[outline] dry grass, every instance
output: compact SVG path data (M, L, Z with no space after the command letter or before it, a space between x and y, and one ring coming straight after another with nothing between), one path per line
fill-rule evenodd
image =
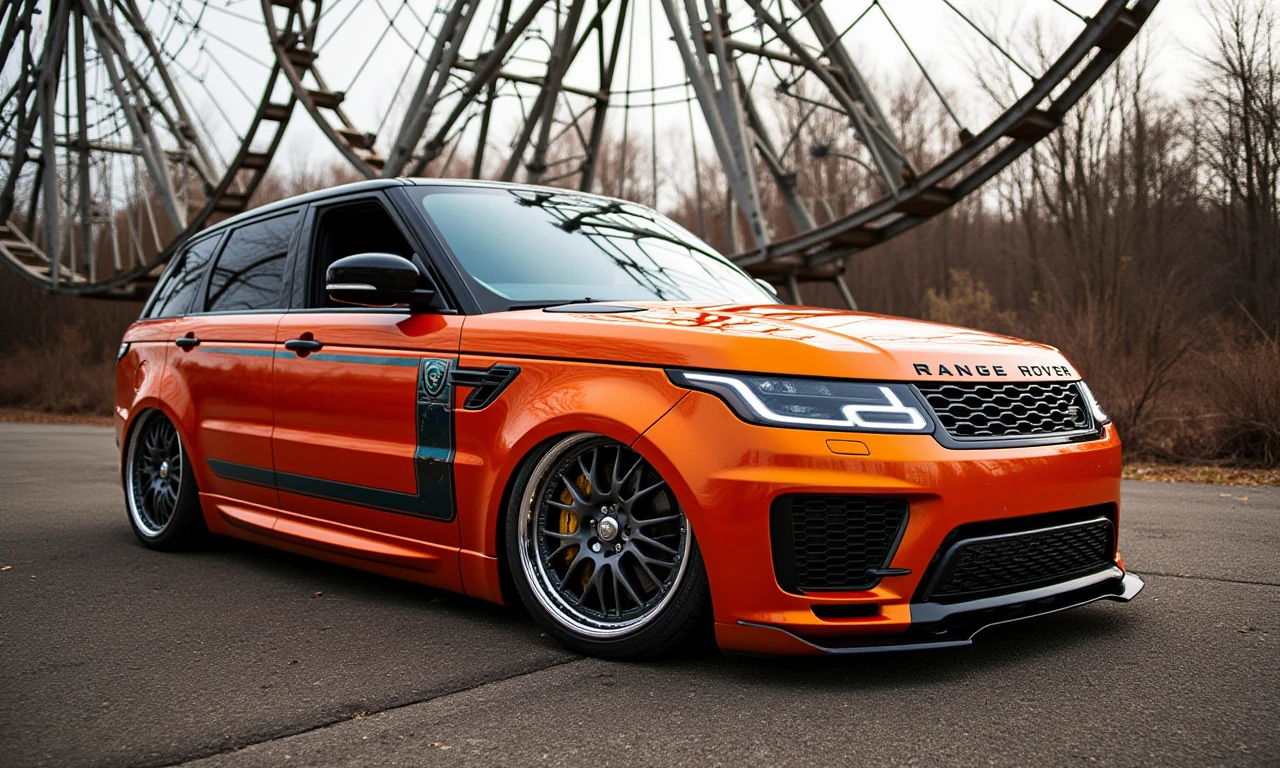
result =
M1280 487L1280 468L1260 469L1251 469L1216 466L1179 465L1142 462L1126 462L1122 472L1125 479L1159 482L1184 482L1219 485L1253 487L1265 486L1270 487Z
M32 423L49 424L84 424L98 426L112 426L114 422L112 416L86 413L55 413L18 408L0 407L0 422Z
M114 360L103 360L101 351L92 349L84 333L76 326L63 326L57 330L54 344L31 347L19 347L6 353L4 364L0 369L0 406L50 414L89 414L109 417L111 412L115 379Z

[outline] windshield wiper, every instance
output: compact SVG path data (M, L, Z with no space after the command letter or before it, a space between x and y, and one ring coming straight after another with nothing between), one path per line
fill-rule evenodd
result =
M551 307L607 301L612 301L605 299L598 299L590 297L585 297L576 299L566 299L535 301L524 301L512 302L506 311L513 311L531 309L540 309Z

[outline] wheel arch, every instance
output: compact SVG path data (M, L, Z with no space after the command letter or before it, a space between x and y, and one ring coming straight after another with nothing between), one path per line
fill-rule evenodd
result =
M587 429L577 428L559 430L532 441L509 466L501 481L502 490L497 511L492 517L492 525L486 532L486 544L497 557L499 583L503 601L513 604L519 603L505 551L505 538L513 496L518 492L517 486L525 469L534 464L549 450L564 439L577 434L588 434L613 439L642 455L659 473L672 489L696 541L697 525L686 500L693 498L687 483L673 462L651 443L642 441L643 434L635 434L624 440L619 435Z

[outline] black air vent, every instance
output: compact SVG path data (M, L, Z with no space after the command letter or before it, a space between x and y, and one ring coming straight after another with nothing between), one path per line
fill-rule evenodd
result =
M474 388L463 404L465 410L480 410L494 402L502 392L520 372L519 367L496 363L487 369L470 369L454 368L451 374L451 382L454 386Z
M771 540L775 571L780 586L791 592L864 590L874 586L887 568L907 520L908 504L901 498L835 494L792 494L779 497L771 508Z

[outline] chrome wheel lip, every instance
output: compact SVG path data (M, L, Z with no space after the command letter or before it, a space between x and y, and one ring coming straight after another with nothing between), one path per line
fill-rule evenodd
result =
M178 485L174 492L174 508L164 523L157 525L144 508L145 500L140 498L135 480L135 463L140 460L140 443L157 418L166 418L162 413L153 410L143 416L143 421L134 428L130 437L124 472L124 482L130 517L137 529L148 538L157 538L165 532L175 516L177 500L180 496L185 479L181 470L184 457L184 450L181 439L174 428L174 442L176 446L177 455L162 463L170 469L165 475L171 475L174 468L178 469Z
M598 640L614 639L634 632L655 620L674 597L682 583L687 569L693 536L686 517L684 523L687 530L681 549L678 569L665 595L641 615L619 622L604 622L577 611L560 595L544 565L536 552L536 545L530 534L530 521L536 516L539 491L551 468L572 448L582 442L603 436L587 433L579 433L566 438L555 445L541 457L522 492L522 501L518 523L518 540L521 567L533 594L538 603L559 625L579 635Z

